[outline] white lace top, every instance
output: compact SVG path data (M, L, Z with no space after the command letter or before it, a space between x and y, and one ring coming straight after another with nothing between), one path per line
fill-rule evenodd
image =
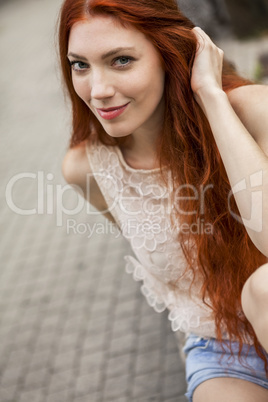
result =
M200 282L197 277L191 289L192 277L191 271L184 274L185 268L185 259L179 244L176 231L171 225L170 219L169 188L164 186L160 180L160 169L147 170L131 168L125 161L119 147L105 146L98 142L92 143L87 142L87 153L92 172L102 192L110 211L121 230L123 235L131 244L135 257L131 255L126 255L126 272L133 275L134 280L142 282L141 291L147 300L148 304L157 312L161 312L168 308L169 312L168 318L171 322L171 327L173 331L191 332L199 336L215 336L215 329L214 320L210 310L202 301L200 297ZM179 278L176 284L173 283Z

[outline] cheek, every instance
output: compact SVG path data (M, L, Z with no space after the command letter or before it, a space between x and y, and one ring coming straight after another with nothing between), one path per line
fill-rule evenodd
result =
M151 95L155 100L156 106L161 101L164 95L165 81L165 75L161 70L158 75L154 76L154 78L151 83Z
M73 77L72 80L74 89L78 96L83 100L88 100L90 95L90 89L88 83L83 79L79 79L75 77Z
M140 94L140 100L148 100L152 105L152 107L158 104L163 95L164 91L165 80L165 76L161 70L157 72L152 72L155 70L151 69L145 73L140 75L140 79L136 83L135 90L137 94Z

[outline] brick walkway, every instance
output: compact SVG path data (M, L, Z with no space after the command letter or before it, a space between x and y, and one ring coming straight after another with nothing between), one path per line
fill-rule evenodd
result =
M0 106L1 136L1 217L0 328L0 402L92 402L96 401L139 402L183 402L185 389L184 370L166 312L157 315L147 304L140 291L140 284L125 272L123 256L131 252L128 245L101 217L89 215L85 204L79 213L61 216L57 206L62 201L66 209L74 208L79 201L73 191L60 192L65 184L61 174L61 161L67 147L69 128L68 105L64 103L60 86L54 47L54 28L60 0L15 0L0 4L1 65L0 84L1 102ZM248 70L252 69L252 54L268 47L267 39L253 46L250 54L234 42L226 44L236 56L246 54ZM28 210L29 215L22 215L22 210Z

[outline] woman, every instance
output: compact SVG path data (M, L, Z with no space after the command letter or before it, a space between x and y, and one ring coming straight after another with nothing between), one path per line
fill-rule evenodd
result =
M195 27L178 9L175 0L64 0L61 12L59 31L60 56L63 75L72 103L73 113L73 131L69 150L63 162L63 174L68 182L80 187L88 201L119 226L123 234L131 243L135 256L127 256L126 272L133 273L134 279L143 281L141 290L150 305L158 312L169 309L169 317L173 331L182 331L188 335L184 350L186 354L187 395L190 401L268 401L267 363L267 291L264 285L268 275L267 259L268 253L268 185L267 86L255 85L237 75L230 65L223 59L223 53L200 28Z

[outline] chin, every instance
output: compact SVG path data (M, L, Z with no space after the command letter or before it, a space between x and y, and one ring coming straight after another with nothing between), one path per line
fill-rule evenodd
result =
M107 131L105 127L103 127L106 133L110 136L114 138L120 138L129 136L131 133L132 132L121 130L110 130L108 129Z

